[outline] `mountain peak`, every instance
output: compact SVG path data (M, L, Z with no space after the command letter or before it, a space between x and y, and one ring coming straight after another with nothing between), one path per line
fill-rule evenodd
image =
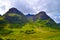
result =
M26 16L20 11L18 9L14 8L10 8L7 13L6 13L3 15L5 20L9 21L11 23L21 23L21 24L26 22L27 20Z
M47 15L45 11L42 11L37 14L42 14Z
M17 8L13 8L15 7L8 9L10 10L17 10Z
M16 13L18 14L23 13L21 12L16 8L10 8L7 13Z
M46 19L44 20L48 19L52 19L45 13L47 12L42 11L40 12L35 16L39 19Z

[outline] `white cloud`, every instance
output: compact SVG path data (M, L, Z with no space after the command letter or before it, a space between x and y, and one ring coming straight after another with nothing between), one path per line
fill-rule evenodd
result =
M6 0L0 0L0 7L1 11L0 9L0 14L2 14L2 15L6 12L7 12L10 7L11 9L11 5L12 6L10 1Z

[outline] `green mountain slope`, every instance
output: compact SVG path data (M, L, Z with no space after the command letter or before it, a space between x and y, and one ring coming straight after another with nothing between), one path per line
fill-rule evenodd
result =
M15 8L13 8L9 9L9 11L5 14L3 15L5 19L12 23L23 23L27 22L27 19L25 15L21 12Z
M8 9L10 10L5 14L2 16L0 16L0 40L60 40L60 26L56 23L55 22L55 21L50 18L46 13L47 12L42 11L40 12L36 15L29 16L29 17L24 15L25 14L21 14L23 13L19 11L15 8L10 8L12 9ZM28 19L30 18L31 20ZM33 20L33 21L32 22L32 20Z
M25 15L21 12L15 8L11 8L10 10L9 8L9 11L3 15L4 19L8 21L11 25L11 27L15 27L19 26L20 27L26 24L28 20L27 19Z

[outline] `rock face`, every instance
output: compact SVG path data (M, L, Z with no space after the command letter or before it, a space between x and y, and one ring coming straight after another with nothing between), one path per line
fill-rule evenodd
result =
M17 23L21 24L22 23L26 23L27 21L27 19L25 15L21 12L15 8L11 8L10 10L9 8L9 11L3 15L5 19L11 23Z

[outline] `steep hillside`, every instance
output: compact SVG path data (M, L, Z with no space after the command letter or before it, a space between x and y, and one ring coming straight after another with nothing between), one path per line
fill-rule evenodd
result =
M15 8L11 8L10 10L9 8L9 11L3 15L5 19L12 23L18 23L23 22L21 23L27 22L27 19L25 15L21 12Z
M42 27L46 26L47 27L59 29L58 28L60 29L55 21L49 17L46 13L47 12L42 11L40 12L36 15L35 16L35 20L38 24L39 22L39 25L42 25Z
M4 19L8 21L12 26L13 23L13 27L15 23L16 26L20 25L21 26L27 23L27 19L25 15L21 12L15 8L12 8L8 10L8 12L3 15Z

